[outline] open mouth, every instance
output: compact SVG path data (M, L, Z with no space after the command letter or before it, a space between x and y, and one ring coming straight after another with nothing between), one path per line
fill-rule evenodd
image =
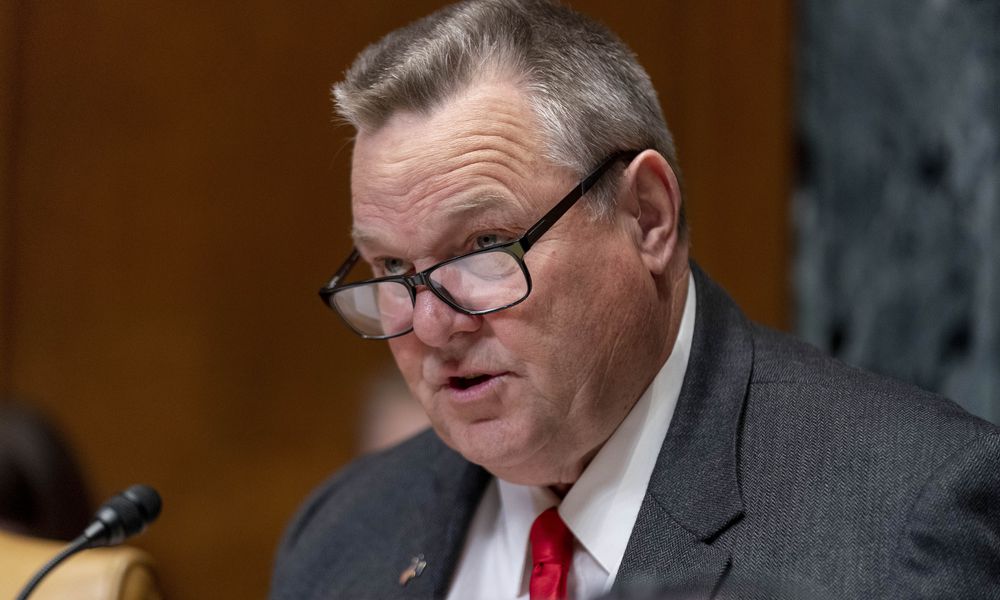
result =
M465 390L483 383L494 377L492 375L484 374L477 375L462 377L453 377L449 378L449 387L456 390Z

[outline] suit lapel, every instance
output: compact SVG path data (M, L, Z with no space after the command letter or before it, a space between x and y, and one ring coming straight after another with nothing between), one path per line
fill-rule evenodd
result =
M394 566L399 578L395 583L398 598L445 598L463 546L466 532L490 477L484 469L468 462L442 444L442 451L431 466L430 478L434 487L419 513L420 518L408 524L399 539L398 568Z
M647 494L642 506L620 570L614 585L616 590L643 589L651 588L660 592L672 591L701 592L714 590L731 563L729 553L712 546L681 525L665 507L660 505L653 495Z
M712 545L713 539L742 516L743 507L738 480L736 456L739 425L752 367L753 347L746 320L723 290L714 284L696 265L692 264L697 296L696 322L688 368L674 414L621 565L615 587L653 583L670 588L689 584L696 579L714 589L730 564L729 553Z

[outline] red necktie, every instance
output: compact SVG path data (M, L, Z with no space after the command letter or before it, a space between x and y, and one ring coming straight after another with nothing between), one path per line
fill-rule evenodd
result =
M556 507L552 507L539 515L532 525L529 536L531 548L533 566L530 581L530 600L564 600L566 596L567 579L573 556L573 536L557 512Z

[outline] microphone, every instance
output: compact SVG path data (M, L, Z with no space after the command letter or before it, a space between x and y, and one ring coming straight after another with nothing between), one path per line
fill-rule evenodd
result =
M140 484L136 484L105 502L97 511L93 521L85 530L83 536L89 540L87 548L118 545L128 538L145 530L146 526L157 518L162 506L161 498L153 488Z
M63 561L81 550L98 547L118 545L128 538L141 532L160 515L162 504L160 496L154 489L146 485L136 484L108 500L98 509L93 520L83 533L40 569L19 594L16 600L25 600L46 575Z

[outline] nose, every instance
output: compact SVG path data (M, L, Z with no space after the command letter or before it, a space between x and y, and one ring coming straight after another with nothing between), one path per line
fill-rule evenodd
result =
M440 348L449 343L456 334L474 332L480 328L482 321L482 317L460 313L449 306L428 289L422 288L417 292L413 311L413 333L425 344L431 347Z

